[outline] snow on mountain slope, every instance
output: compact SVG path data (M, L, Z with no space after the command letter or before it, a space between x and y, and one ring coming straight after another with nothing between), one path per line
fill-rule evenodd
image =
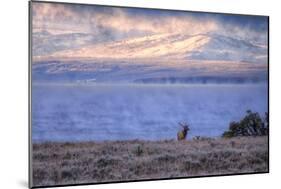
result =
M205 60L226 60L231 61L248 62L263 63L267 63L267 47L248 41L231 37L228 37L221 35L214 34L210 36L211 40L202 48L197 51L193 51L192 53L188 53L187 56L188 59Z
M160 34L134 38L111 42L87 45L80 48L58 51L46 56L37 56L34 58L45 59L54 59L58 60L63 58L72 59L90 58L97 59L129 59L162 58L167 59L171 58L175 59L196 60L223 60L243 62L267 63L267 47L252 43L252 42L232 37L228 37L221 35L208 33L210 34L187 35L179 34Z
M199 49L205 44L209 41L209 37L204 36L200 35L189 37L184 37L177 35L171 35L162 34L151 36L113 42L102 44L92 45L80 48L81 49L60 51L48 57L56 59L65 58L111 58L116 59L139 58L152 58L170 56L175 56L180 57L186 53L191 51L195 49Z

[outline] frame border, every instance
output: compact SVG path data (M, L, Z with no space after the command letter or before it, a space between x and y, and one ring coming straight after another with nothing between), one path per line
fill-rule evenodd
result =
M28 4L28 29L28 126L29 124L28 131L28 187L31 188L33 187L33 177L32 156L33 152L32 143L32 61L32 32L33 34L32 25L33 27L32 20L32 1L29 1Z

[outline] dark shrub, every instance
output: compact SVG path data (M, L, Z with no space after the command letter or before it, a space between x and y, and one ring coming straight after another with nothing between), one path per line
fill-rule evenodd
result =
M229 125L229 130L224 132L222 136L225 137L230 138L228 137L245 136L259 136L268 135L268 113L265 113L265 117L263 120L260 116L259 113L256 112L254 113L249 110L246 112L246 116L239 122L231 122Z

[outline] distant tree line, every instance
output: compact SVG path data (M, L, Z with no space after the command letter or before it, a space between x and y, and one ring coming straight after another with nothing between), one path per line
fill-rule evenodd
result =
M142 83L146 84L153 83L161 83L159 84L165 83L169 84L180 83L190 83L209 84L223 84L227 83L234 84L255 83L266 82L265 78L259 77L238 77L240 76L234 77L214 76L199 76L197 77L165 77L151 78L147 78L137 79L133 81L136 83Z
M236 122L234 121L229 124L229 129L222 134L222 136L227 138L241 136L261 136L268 135L269 123L269 117L267 112L266 112L264 117L261 117L258 112L252 112L251 110L247 110L246 112L246 116L243 118L238 122Z

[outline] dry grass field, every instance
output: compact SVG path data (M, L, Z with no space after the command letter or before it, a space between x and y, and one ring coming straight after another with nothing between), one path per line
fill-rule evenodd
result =
M202 138L183 141L170 140L156 141L142 141L138 140L126 141L90 142L68 143L62 143L54 142L37 144L33 144L33 186L52 185L59 185L89 183L136 180L147 179L170 178L211 175L261 172L268 172L268 137L241 137L228 139L221 138L213 139L206 139Z

